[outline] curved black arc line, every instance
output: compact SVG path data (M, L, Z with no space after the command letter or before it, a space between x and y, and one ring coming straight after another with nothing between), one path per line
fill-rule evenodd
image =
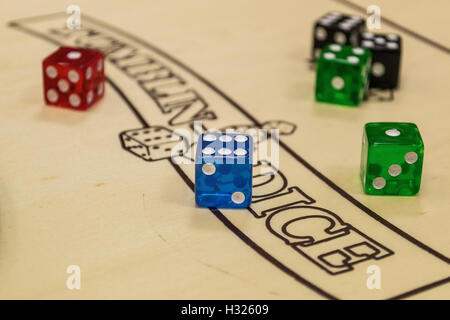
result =
M229 220L226 217L220 210L213 208L208 209L229 229L241 239L246 244L267 260L284 272L296 280L317 293L329 299L337 300L338 298L330 294L302 277L290 269L259 246ZM280 140L280 145L298 161L341 195L376 220L389 228L395 228L397 233L404 237L408 237L411 239L407 239L426 251L431 254L436 254L448 260L445 256L427 246L400 229L390 223L355 199L322 174L305 160L286 145ZM261 127L261 123L258 121L233 100L226 95L210 82L188 67L169 55L157 48L138 39L131 35L127 35L143 45L147 45L161 55L175 63L180 67L191 73L200 80L202 81L245 115L257 126ZM401 299L438 286L450 281L450 277L443 281L438 281L410 291L390 299ZM181 168L169 159L168 161L194 193L194 185ZM139 119L143 119L135 108L118 87L114 85L115 89L120 91L119 95L126 99L127 104L132 107L132 110ZM89 17L92 20L99 24L103 24L107 29L109 26ZM119 34L123 32L120 30L116 29ZM146 121L142 123L147 126Z
M262 123L245 110L238 104L208 80L195 71L164 51L153 45L140 39L137 37L125 31L103 22L85 14L83 14L83 19L90 20L94 23L99 25L106 29L110 29L119 34L136 42L137 43L154 51L168 60L182 69L186 71L191 74L209 87L218 94L225 100L242 113L257 127L262 127Z
M431 46L448 54L450 54L450 48L447 47L433 40L414 31L399 24L395 22L391 19L386 18L382 15L382 21L391 26L398 29L407 34ZM348 0L333 0L348 7L349 7L366 14L366 9L359 5Z
M328 299L337 300L338 298L325 291L302 277L290 269L258 245L246 235L243 232L227 219L221 211L215 208L208 208L223 224L240 238L244 243L250 247L267 260L273 264L287 274L296 280L317 293ZM194 193L194 184L181 168L175 164L169 159L168 161Z
M361 210L377 221L393 231L405 239L434 256L447 263L450 263L450 259L444 255L428 246L394 225L364 205L342 189L316 169L300 156L297 154L289 147L280 140L279 142L282 147L298 161L300 162L314 174L342 196Z
M350 195L316 169L279 139L279 144L292 156L326 184L354 205L366 213L377 221L396 233L405 239L414 244L428 253L445 262L450 264L450 259L436 250L433 249L407 233L403 231L386 220L364 205ZM179 67L190 73L201 81L242 113L258 127L263 126L259 121L245 110L236 102L213 84L195 71L167 53L158 48L127 32L91 17L84 14L84 19L89 20L103 27L114 31L156 52Z
M433 249L389 222L361 203L346 192L325 176L280 140L279 143L286 151L315 175L338 193L357 207L382 224L417 246L446 263L450 263L450 258ZM203 82L252 121L255 126L261 127L261 123L252 116L233 100L226 95L214 85L206 79L173 57L159 49L130 34L84 14L84 19L90 20L99 25L107 29L111 29L118 33L130 38L130 39L139 43L144 46L148 47L196 77ZM17 27L34 35L45 39L53 43L59 44L58 42L48 37L43 36L29 29L25 29L16 23L10 23L10 26ZM126 98L127 105L132 106L132 110L143 124L149 126L146 122L133 106L130 103ZM122 92L121 96L125 97Z
M328 299L337 300L338 298L315 285L302 277L290 269L268 253L254 242L246 235L226 218L220 210L211 207L210 210L222 223L242 240L246 244L271 263L288 275L318 294ZM135 115L141 124L145 127L149 127L149 125L125 94L112 79L106 77L107 81L118 94L122 98L129 108ZM12 22L8 26L19 29L24 32L32 35L36 37L50 42L58 46L62 45L61 43L51 38L24 27L17 23ZM176 171L189 187L194 192L194 186L191 180L186 175L178 165L176 165L169 159L169 163L173 166Z
M128 98L125 94L110 77L105 77L107 82L108 82L119 95L136 117L142 125L146 128L151 127L148 123L142 116L135 107L134 105Z
M418 288L412 290L401 294L390 298L386 300L397 300L404 299L419 293L436 287L450 282L450 277L448 277L437 281Z
M218 212L212 211L215 216L220 220L245 243L286 273L290 275L303 284L320 294L330 299L338 299L327 293L301 277L281 263L258 246L227 219L220 211L216 210ZM89 17L88 19L108 29L111 29L157 52L180 67L191 73L208 86L251 120L256 125L261 127L260 123L235 102L207 80L174 58L157 48L124 31L97 20ZM280 141L280 143L285 149L314 174L348 200L389 228L388 224L401 231L401 230L392 225L352 197L323 175L302 158ZM449 282L450 278L442 280L426 285L397 296L393 299L401 299L404 295L408 296L419 293ZM9 26L17 28L24 32L58 45L62 45L58 41L29 29L22 26L17 22L10 22ZM183 179L187 179L191 185L193 183L178 166L174 167ZM439 253L437 258L443 257L448 264L449 259ZM124 93L120 90L119 96L126 97ZM126 99L128 106L132 106L130 101ZM431 252L428 253L433 254L434 250L430 248ZM415 240L414 238L405 233L408 236ZM135 114L138 114L135 108ZM258 252L257 248L261 249ZM427 249L427 246L423 244Z

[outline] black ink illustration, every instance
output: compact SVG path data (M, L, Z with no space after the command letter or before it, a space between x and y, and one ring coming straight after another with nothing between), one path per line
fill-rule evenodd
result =
M128 152L146 161L166 160L193 192L194 184L181 167L170 161L173 146L180 156L193 146L184 146L182 137L175 134L176 126L189 125L197 120L210 121L218 120L218 107L193 87L197 82L209 89L241 116L249 120L247 125L233 125L226 127L231 129L256 128L279 128L281 136L292 134L296 129L295 124L283 121L270 121L262 123L212 83L162 50L115 27L84 15L84 21L89 25L75 41L77 45L102 50L111 66L121 70L123 75L134 81L149 97L160 112L157 121L144 116L140 109L113 79L107 78L108 83L121 98L139 122L138 129L127 130L120 133L121 146ZM269 234L282 245L308 260L333 278L353 270L357 264L371 259L378 260L390 257L395 252L374 239L339 217L344 213L334 212L333 208L326 208L326 200L308 194L308 181L288 181L285 174L277 170L263 174L258 174L258 169L273 167L269 162L261 162L255 166L253 202L250 211L254 220L264 224ZM296 161L298 167L306 170L332 190L336 196L346 200L363 215L374 219L377 223L440 261L449 262L447 257L389 222L354 198L325 176L280 139L280 148ZM308 279L308 275L295 271L293 267L277 258L230 221L220 210L210 208L211 212L231 231L249 247L280 270L325 298L334 299L339 298L325 288L321 288ZM59 46L74 30L51 28L43 32L37 31L27 26L27 20L13 22L9 25ZM395 296L402 298L448 282L447 278ZM142 46L164 58L168 64L136 49L129 41ZM119 34L121 39L114 39L96 30L96 26ZM189 75L185 80L169 65L175 66ZM64 17L64 13L52 16L43 16L42 20ZM190 76L195 79L194 84L187 80Z
M121 140L122 146L124 149L147 161L153 161L166 159L170 159L174 155L183 156L184 152L188 147L185 142L186 140L181 136L166 128L159 126L155 126L153 127L149 127L124 131L119 135Z

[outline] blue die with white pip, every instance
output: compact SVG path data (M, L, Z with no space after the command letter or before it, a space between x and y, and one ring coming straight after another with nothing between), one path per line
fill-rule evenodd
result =
M252 136L245 134L217 133L205 133L200 136L198 142L195 163L195 197L197 205L201 207L232 208L246 208L250 206L252 198L252 165L253 145Z

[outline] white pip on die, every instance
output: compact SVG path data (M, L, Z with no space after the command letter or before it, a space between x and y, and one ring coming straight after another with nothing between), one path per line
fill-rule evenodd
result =
M349 45L356 46L358 42L358 36L365 28L365 22L360 16L350 16L335 12L331 12L323 16L315 22L313 32L312 61L316 61L320 55L322 48L329 44L335 43L342 45Z

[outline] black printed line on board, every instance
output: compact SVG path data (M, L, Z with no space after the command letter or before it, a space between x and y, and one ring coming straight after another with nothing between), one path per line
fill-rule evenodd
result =
M109 83L126 104L136 117L142 125L144 127L149 127L148 122L142 116L130 100L124 93L111 78L105 77L107 82ZM16 22L12 22L8 24L9 26L20 30L35 37L42 39L51 43L57 46L61 46L62 43L40 33L34 31L34 30L27 28ZM50 14L43 17L59 17L61 14ZM26 18L33 21L37 18L35 17L31 18Z
M385 23L416 39L425 43L426 44L444 52L450 55L450 48L447 47L427 37L416 32L397 23L394 20L387 18L383 15L382 18L383 23ZM333 0L348 7L349 7L366 14L366 8L347 0Z
M329 293L308 281L287 267L254 242L238 228L228 220L220 210L216 208L208 208L223 224L240 238L246 244L254 250L264 258L273 264L281 270L299 282L317 293L322 296L328 299L336 300L339 299ZM168 161L181 177L192 191L193 193L195 187L193 183L190 179L185 173L179 166L175 164L169 159Z
M445 284L450 283L450 277L448 277L443 279L426 285L401 294L388 299L389 300L398 300L407 298L417 294L434 288Z
M210 82L180 62L164 52L126 32L89 17L90 20L108 29L108 28L129 38L157 52L175 64L189 72L198 78L222 97L238 110L245 115L257 126L262 126L259 122L233 100L227 96ZM296 158L318 177L332 188L349 200L352 199L351 202L367 213L372 217L377 217L382 220L377 220L395 232L400 229L391 229L391 226L397 228L360 203L324 176L296 153L289 149ZM316 287L293 272L282 264L275 260L279 265L273 261L270 261L284 272L289 274L290 270L296 280L306 285L311 288L317 288L318 290L312 289L326 297L334 300L335 297ZM245 239L246 235L236 227L219 211L221 218L213 211L220 220L236 230L231 229L236 235L253 248L255 248L246 241L252 242L251 239ZM448 282L447 277L444 282L440 281L432 283L410 291L393 298L398 298L408 294L410 295L425 291ZM34 36L44 39L58 45L59 43L50 38L26 28L22 27L17 21L9 24L11 26L19 29ZM434 255L445 262L450 260L440 253L437 255L432 253L437 251L433 250L429 251L424 248L430 248L422 243L421 248ZM143 119L134 107L134 114ZM192 183L183 173L182 177L186 182L186 177L192 185ZM275 259L264 251L268 255L265 257ZM180 168L176 169L180 175ZM404 233L401 236L403 237L408 234ZM131 102L127 106L133 106ZM40 17L35 17L31 19L37 19ZM119 96L125 97L123 93ZM282 144L285 148L288 146ZM417 239L417 243L421 243Z
M263 257L270 262L297 281L314 291L325 298L336 300L337 298L319 287L308 281L287 267L264 250L255 243L229 221L220 210L214 208L210 208L211 212L228 228L239 237L242 241L253 249ZM135 115L141 124L145 127L149 127L149 125L125 94L112 80L107 78L108 82L124 101L128 107ZM10 26L18 29L24 32L52 43L59 46L62 44L44 35L24 27L19 24L14 22L9 24ZM174 167L176 171L189 187L194 192L194 186L192 182L185 174L178 165L173 164L171 160L168 160L170 164Z
M298 161L306 167L318 177L342 196L343 197L363 211L367 213L371 217L380 223L384 225L402 237L420 248L424 250L428 253L448 263L450 262L446 256L426 245L420 241L389 222L361 203L354 198L349 194L342 189L316 169L310 164L280 140L279 142L282 147Z
M145 128L151 127L148 123L144 118L138 111L134 105L130 100L124 93L111 78L107 77L106 76L106 80L113 88L127 105L132 112L136 117L142 125Z
M419 247L428 253L445 262L450 264L450 259L420 241L387 221L351 196L333 182L327 178L299 155L280 140L280 145L315 175L332 188L357 207L388 228ZM172 56L158 48L129 33L91 17L85 15L85 19L92 21L94 23L118 33L156 52L181 68L182 68L203 82L248 118L256 127L261 127L261 123L241 106L208 80Z

